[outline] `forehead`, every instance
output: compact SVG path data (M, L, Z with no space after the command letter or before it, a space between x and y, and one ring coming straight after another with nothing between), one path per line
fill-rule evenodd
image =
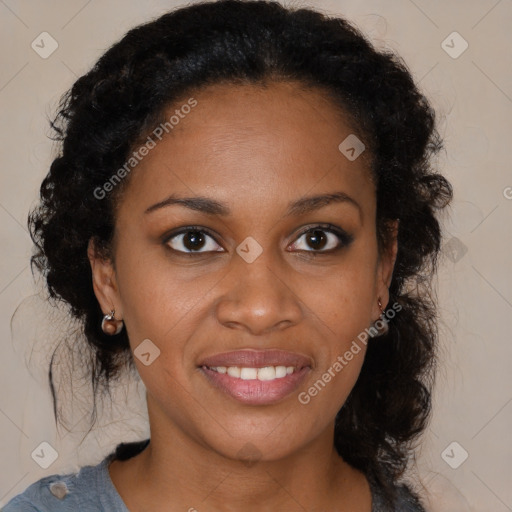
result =
M217 199L234 204L238 201L241 205L261 202L263 196L274 203L312 193L340 190L359 197L361 201L371 201L374 193L369 171L368 156L364 154L351 162L338 148L348 136L354 136L354 130L349 121L321 89L312 88L306 89L298 84L279 82L265 85L213 85L197 91L175 103L164 112L164 122L173 118L161 140L154 137L156 144L138 164L132 173L126 194L130 200L130 209L137 205L142 208L170 193L181 192L187 195L214 195ZM194 104L192 108L181 107Z

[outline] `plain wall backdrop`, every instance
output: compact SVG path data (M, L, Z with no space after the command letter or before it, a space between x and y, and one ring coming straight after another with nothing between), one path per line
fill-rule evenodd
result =
M437 283L440 316L440 358L432 422L423 437L411 475L429 494L429 511L512 512L512 364L512 279L511 274L512 234L512 176L510 160L512 105L512 2L508 0L331 0L289 3L287 5L305 5L346 17L364 31L378 47L398 51L436 110L445 147L437 163L454 186L455 196L451 209L442 219L445 235ZM156 0L141 3L134 0L47 0L43 2L0 0L0 36L2 47L0 74L1 143L0 156L0 350L0 506L43 476L72 471L85 464L96 464L121 441L137 440L149 436L142 383L122 381L115 392L113 406L105 409L96 427L88 433L87 387L64 395L76 409L70 430L56 429L47 377L47 366L51 347L69 333L56 312L35 295L38 289L28 266L32 247L26 224L27 211L36 204L38 188L55 154L47 120L55 113L59 98L79 76L86 72L103 52L133 26L156 17L185 2ZM43 470L31 456L46 441L59 453L52 465Z

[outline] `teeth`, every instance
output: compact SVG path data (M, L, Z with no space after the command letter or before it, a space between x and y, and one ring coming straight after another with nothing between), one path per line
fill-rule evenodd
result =
M266 367L258 369L258 374L257 378L262 381L274 380L276 377L276 371L275 367L271 366Z
M277 366L276 369L276 378L281 378L286 376L287 374L287 370L285 366Z
M241 372L239 367L228 367L227 370L227 374L232 377L240 378Z
M285 366L269 366L261 368L237 367L225 367L221 366L219 367L211 367L210 369L222 374L226 374L232 377L239 378L243 380L251 380L270 381L276 379L282 378L293 373L297 369L292 366L287 367Z
M255 379L257 378L258 370L255 368L244 368L246 367L240 369L240 378L243 380L248 380Z

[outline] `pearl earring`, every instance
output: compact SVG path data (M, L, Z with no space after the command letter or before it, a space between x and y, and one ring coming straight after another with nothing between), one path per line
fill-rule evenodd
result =
M104 316L102 320L101 327L104 333L112 336L120 333L125 323L121 320L115 320L115 311L113 308L109 313Z

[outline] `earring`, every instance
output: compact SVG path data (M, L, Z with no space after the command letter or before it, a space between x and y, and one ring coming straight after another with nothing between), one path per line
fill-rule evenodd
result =
M379 330L379 336L381 336L387 334L389 330L388 320L385 317L384 310L382 306L381 298L379 296L378 299L378 305L381 312L381 316L375 323L376 328Z
M125 323L121 320L115 320L115 311L113 308L109 313L104 316L102 320L101 327L104 333L112 336L120 333Z

